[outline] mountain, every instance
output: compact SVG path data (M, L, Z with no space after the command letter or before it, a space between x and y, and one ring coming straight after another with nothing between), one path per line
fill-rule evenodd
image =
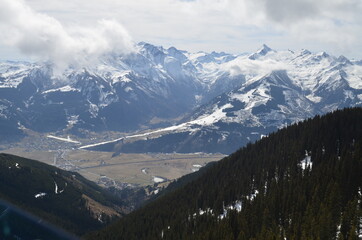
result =
M25 211L29 212L49 222L77 235L81 235L89 231L93 231L128 213L130 210L125 199L121 199L115 195L87 180L77 173L65 171L43 163L28 159L6 154L0 154L0 199L5 200ZM22 222L6 220L6 211L4 211L0 222L4 228L8 224L22 224ZM1 231L0 235L6 239L10 239L5 232ZM28 237L24 228L24 233L23 237ZM14 226L15 230L19 228Z
M324 53L313 54L306 50L298 52L285 51L277 52L264 45L256 54L239 56L218 67L225 69L238 69L238 77L244 81L230 91L225 92L193 111L182 123L147 134L147 138L140 139L132 142L111 142L104 145L97 145L97 149L111 149L116 152L201 152L199 151L230 153L245 145L249 142L257 140L273 131L288 125L316 115L350 106L362 106L362 91L361 78L358 72L359 66L353 64L344 57L336 58Z
M147 142L153 141L154 146L147 148L147 144L142 141L131 143L134 145L139 144L145 147L140 151L151 151L156 146L163 146L159 151L195 152L200 151L229 153L236 150L241 146L258 139L263 134L265 135L283 126L302 120L307 117L311 117L321 112L312 102L301 93L301 89L291 81L285 71L273 71L272 73L262 78L255 81L251 81L237 89L228 93L221 95L208 105L204 106L197 112L193 115L194 120L176 127L176 131L158 138L146 141ZM184 135L179 139L178 149L172 149L176 145L174 141L170 140L170 134L177 138L177 136ZM127 151L129 144L121 147L120 152ZM141 149L139 145L133 149ZM164 149L168 145L170 149ZM161 143L165 139L169 139Z
M35 64L6 62L1 65L1 98L2 120L9 122L14 122L32 130L44 132L55 131L69 128L76 129L82 128L93 130L118 130L123 131L136 130L156 116L160 118L168 118L178 116L193 105L198 86L191 81L180 60L167 55L164 49L160 49L148 44L142 44L138 53L131 54L126 56L106 56L97 66L79 69L70 68L60 74L55 73L54 65L39 63ZM4 117L10 114L14 114L17 121ZM176 81L173 77L178 77Z
M267 46L268 45L263 44L263 46L256 52L248 56L249 59L254 60L255 60L266 55L271 52L275 52L274 50Z
M362 107L341 110L291 125L241 149L220 161L202 168L196 173L185 176L171 184L157 200L130 214L116 223L96 233L87 236L87 239L287 239L361 239L362 233Z
M126 137L147 130L145 137L127 142L108 141L106 148L116 152L174 152L215 152L230 153L242 146L284 126L309 117L345 107L362 105L361 66L358 61L351 61L342 56L337 58L324 52L312 53L307 50L295 51L276 51L265 45L254 53L236 55L216 52L208 53L203 52L191 53L171 47L167 49L142 42L137 45L137 50L129 55L104 55L97 64L82 68L71 67L60 72L50 63L0 62L0 141L18 140L26 133L26 129L39 132L54 132L82 137L87 137L86 132L120 131L128 132ZM95 143L98 148L103 149L102 144Z

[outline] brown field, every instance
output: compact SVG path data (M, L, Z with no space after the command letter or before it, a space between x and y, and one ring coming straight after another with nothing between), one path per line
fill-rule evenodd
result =
M30 151L19 147L0 151L28 158L35 159L48 164L55 165L63 169L74 171L78 172L88 179L96 182L101 185L108 186L117 186L122 187L128 184L145 186L154 184L154 177L160 177L168 180L172 180L197 170L199 166L192 165L199 165L204 166L209 162L221 160L226 155L218 154L207 154L203 153L187 154L180 154L176 153L170 154L123 154L113 157L111 152L101 152L73 149L47 151L43 150Z

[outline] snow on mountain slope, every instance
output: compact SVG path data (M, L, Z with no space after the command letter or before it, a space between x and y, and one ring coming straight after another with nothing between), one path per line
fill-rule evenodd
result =
M70 67L60 74L54 74L51 63L40 63L6 62L0 63L0 126L12 126L18 132L18 123L33 130L45 132L63 130L77 134L79 129L129 131L158 127L169 126L172 120L186 115L179 124L154 131L148 138L156 143L158 138L168 139L169 151L204 151L209 150L227 152L285 125L313 116L344 107L362 105L362 65L357 61L351 61L342 56L337 58L324 52L312 53L307 50L295 51L276 51L265 45L254 53L236 55L224 53L208 52L191 53L171 47L167 49L142 42L137 45L137 51L127 55L111 55L103 56L99 63L80 69ZM193 148L176 146L183 135L182 146L194 144ZM149 144L147 151L154 149L153 144ZM154 119L161 119L155 126ZM224 151L225 146L232 146Z
M72 115L79 115L79 121L72 128L83 128L95 130L119 130L123 131L136 130L142 125L149 125L149 121L156 116L160 118L174 118L179 116L193 108L196 102L195 96L201 94L202 84L193 76L193 72L189 70L190 66L184 63L186 58L181 52L174 48L167 50L144 43L140 43L138 52L124 56L109 55L100 60L100 64L80 69L74 69L70 67L60 74L53 74L53 67L48 63L27 64L6 62L0 64L0 85L2 89L1 100L11 102L14 108L19 108L21 113L28 120L22 125L38 131L52 131L67 128L67 118ZM19 92L24 92L23 96L19 96Z
M250 141L256 140L272 131L284 126L321 113L314 103L302 94L299 86L295 85L284 70L270 72L271 73L259 79L252 80L244 84L239 88L219 96L213 100L210 104L202 106L192 117L190 121L168 128L158 130L154 137L150 136L146 141L150 143L146 151L160 151L159 146L163 146L163 151L172 151L176 149L183 152L196 151L201 151L230 153ZM142 145L147 145L143 139L137 143L125 144L121 147L119 151L128 151L129 147L133 151ZM180 142L181 135L185 140Z
M277 52L264 45L257 53L249 55L242 55L231 58L227 61L211 61L213 57L203 53L199 53L190 57L198 69L207 69L207 71L199 74L201 81L203 76L214 76L213 85L222 73L243 80L231 91L225 92L198 108L190 117L188 121L172 127L159 130L156 133L163 133L147 139L149 140L119 146L119 151L136 151L140 148L144 151L207 151L229 153L250 141L255 140L281 127L313 116L317 114L322 114L339 108L362 105L361 96L362 92L360 66L353 64L344 57L337 58L330 56L324 52L313 54L306 50L295 52L289 50ZM200 62L201 58L205 62Z
M0 65L0 88L15 88L22 82L23 78L27 76L29 73L32 64L20 62L1 62Z

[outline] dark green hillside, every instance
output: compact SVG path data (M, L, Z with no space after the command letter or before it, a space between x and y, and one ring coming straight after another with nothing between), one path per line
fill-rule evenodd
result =
M362 108L341 110L293 125L272 134L268 137L243 148L209 168L193 180L188 180L191 176L184 177L182 187L176 188L143 208L130 214L113 225L87 237L91 239L237 239L318 239L322 240L339 239L357 239L362 233ZM236 201L240 201L242 206L241 211L230 210L230 206L235 205ZM220 216L227 210L226 218Z
M119 206L123 205L120 200L95 184L87 180L77 173L68 172L49 165L32 160L6 154L0 154L0 198L9 202L35 215L78 235L84 234L85 232L99 228L110 222L114 218L122 214L122 210Z

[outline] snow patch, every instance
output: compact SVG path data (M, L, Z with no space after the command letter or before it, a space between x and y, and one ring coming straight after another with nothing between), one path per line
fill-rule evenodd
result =
M48 194L46 193L41 192L39 193L34 195L35 198L42 198Z
M66 126L70 127L76 124L79 120L78 121L79 115L72 115L67 118L68 121L68 125Z
M304 170L308 168L309 166L310 170L312 168L312 164L313 164L311 160L311 156L309 155L307 150L305 150L305 158L297 165L299 166Z
M58 186L56 182L54 180L55 188L55 194L58 194Z
M191 166L193 166L192 170L191 168L192 172L196 172L199 171L202 166L203 165L198 164L194 164Z
M200 214L200 216L206 214L214 215L213 212L213 210L209 208L208 208L205 210L204 210L200 208L198 212L199 216ZM195 213L192 215L194 219L195 217L196 219L197 213Z
M362 66L356 65L350 65L346 70L348 76L346 80L348 81L350 87L354 88L355 89L362 89Z
M112 84L119 83L117 82L122 82L127 83L132 81L132 80L128 78L128 77L131 72L130 70L128 70L121 72L117 72L113 73L112 80ZM115 70L113 71L117 71L119 70Z
M311 101L315 103L319 103L322 99L321 97L316 96L312 94L310 94L305 97L307 98Z
M246 196L246 199L252 201L256 198L255 197L260 193L258 192L260 191L256 190L248 196Z
M26 127L19 122L18 123L18 129L21 130L26 130ZM0 115L1 117L1 113ZM1 106L0 105L0 107L1 107Z
M68 85L66 86L65 86L55 89L48 90L43 92L45 94L53 92L63 92L78 91L79 93L79 90Z
M160 177L154 176L153 177L153 182L157 183L161 183L167 180L165 180L165 179Z
M133 88L129 87L127 87L123 90L128 93L128 92L133 91Z
M235 201L233 204L227 205L229 206L224 207L224 209L223 213L218 216L219 219L222 219L227 217L228 211L234 211L232 210L239 212L242 210L242 201L240 200Z
M227 217L228 211L234 211L241 212L242 208L242 201L240 200L236 200L236 201L229 205L225 207L224 205L223 209L223 213L218 216L218 219L222 220L223 218ZM204 210L200 208L197 213L195 213L191 216L195 219L197 216L198 215L200 216L206 214L213 216L214 216L214 214L213 209L208 208L205 210ZM189 218L191 217L190 215Z
M55 188L55 194L60 194L64 192L65 188L63 189L61 190L60 191L57 184L54 180ZM67 186L67 183L65 183L65 187Z
M90 102L89 103L89 113L93 116L91 117L95 118L99 115L98 114L99 109L97 105Z
M344 93L345 101L349 99L353 99L352 100L354 99L354 95L352 91L348 90L344 90L343 93Z
M233 106L233 105L229 103L227 104L226 104L220 108L215 108L213 112L209 115L205 115L193 121L189 122L189 124L195 124L205 126L211 125L226 117L226 112L222 111L229 108L232 108Z
M17 62L6 62L4 63L0 63L0 84L0 88L17 88L18 86L29 73L32 67L36 67L32 65L27 63ZM2 76L3 79L1 79Z

